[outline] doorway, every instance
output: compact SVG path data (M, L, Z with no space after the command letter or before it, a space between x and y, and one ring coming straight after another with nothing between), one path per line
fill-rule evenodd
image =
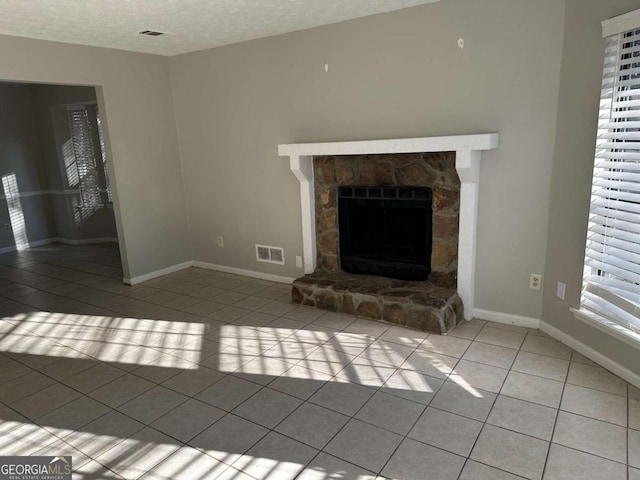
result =
M0 253L40 248L50 244L62 244L71 246L102 245L110 251L118 251L118 235L114 210L114 203L103 124L95 87L17 83L0 83L0 101L3 106L0 112ZM119 260L120 278L123 266Z

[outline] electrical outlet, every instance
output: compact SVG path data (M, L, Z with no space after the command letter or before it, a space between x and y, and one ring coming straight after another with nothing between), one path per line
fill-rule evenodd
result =
M298 268L302 268L303 266L303 260L302 256L296 256L296 267Z
M562 282L558 282L557 285L557 297L562 300L566 299L565 298L566 284Z
M224 247L224 241L223 236L218 236L217 239L217 246L220 247Z
M7 231L11 231L11 225L9 223L5 223L4 226L4 230Z
M529 285L529 289L538 291L541 290L542 275L533 273L530 276Z

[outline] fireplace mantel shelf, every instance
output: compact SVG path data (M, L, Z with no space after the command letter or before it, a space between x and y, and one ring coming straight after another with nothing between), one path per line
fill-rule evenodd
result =
M407 153L436 152L468 150L466 151L495 149L498 145L499 137L499 133L411 138L337 142L280 144L278 148L279 156L305 156L338 155L378 154Z
M304 270L306 274L312 273L316 266L316 247L313 166L313 157L329 155L362 155L456 151L456 170L461 181L458 253L458 292L463 302L467 320L472 318L474 312L477 217L481 151L498 148L499 133L480 134L356 141L313 143L279 144L278 151L280 156L289 156L290 168L300 183Z

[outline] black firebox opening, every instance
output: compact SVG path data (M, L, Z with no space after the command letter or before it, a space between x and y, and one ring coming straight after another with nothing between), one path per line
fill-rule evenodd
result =
M427 280L431 269L430 263L432 247L432 190L427 187L347 187L339 187L339 221L340 257L342 270L350 273L375 275L405 280Z

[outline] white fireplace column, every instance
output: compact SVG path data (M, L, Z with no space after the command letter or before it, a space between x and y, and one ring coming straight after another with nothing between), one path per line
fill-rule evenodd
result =
M279 145L278 150L280 156L288 156L290 160L290 168L300 183L304 270L305 274L314 273L316 265L315 199L313 169L313 156L322 156L382 154L456 151L455 166L461 182L460 197L457 285L457 289L464 305L465 319L473 318L475 291L476 244L477 218L481 151L497 148L499 140L498 133L483 134L362 141L286 144Z

